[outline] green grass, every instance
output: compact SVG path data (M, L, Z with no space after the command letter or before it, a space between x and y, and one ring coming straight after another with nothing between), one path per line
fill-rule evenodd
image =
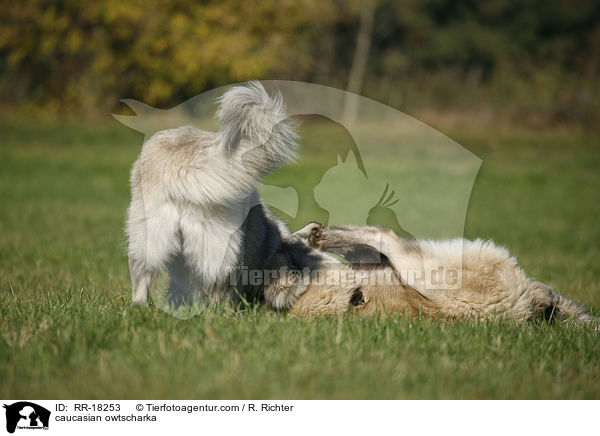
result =
M589 330L542 324L516 325L508 322L472 323L439 323L395 317L366 319L357 317L296 319L254 308L238 311L222 307L182 322L151 305L146 308L131 307L123 230L124 215L128 201L128 171L140 148L142 137L115 124L31 123L1 121L0 126L0 387L0 398L14 398L454 398L600 398L600 338ZM528 273L600 313L600 148L594 136L570 132L472 132L446 132L484 160L472 194L465 229L467 237L491 238L511 249Z

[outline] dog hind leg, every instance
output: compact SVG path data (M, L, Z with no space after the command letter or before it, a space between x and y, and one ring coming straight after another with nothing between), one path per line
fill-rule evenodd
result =
M179 245L179 240L177 236L178 224L178 215L174 205L166 204L156 209L153 213L147 213L142 209L140 204L132 204L129 213L129 218L127 226L127 232L129 236L129 248L128 252L130 273L132 282L132 296L134 303L142 304L146 302L153 275L165 266L170 257L175 253Z

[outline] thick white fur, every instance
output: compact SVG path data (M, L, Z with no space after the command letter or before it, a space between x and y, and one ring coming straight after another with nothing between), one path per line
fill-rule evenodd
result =
M152 277L159 269L168 268L171 275L170 295L177 299L192 297L191 293L200 292L212 298L222 298L228 294L227 280L229 273L239 264L243 234L240 229L250 209L261 202L255 188L263 176L295 156L295 134L287 116L280 96L270 97L259 82L255 82L246 87L233 87L220 100L218 132L208 132L189 126L159 132L146 141L138 160L134 163L131 174L131 201L128 213L126 232L129 240L128 252L134 303L146 302Z

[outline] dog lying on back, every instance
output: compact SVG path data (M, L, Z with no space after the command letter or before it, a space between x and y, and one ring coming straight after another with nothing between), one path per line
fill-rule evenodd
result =
M218 112L219 126L218 132L208 132L189 126L157 132L146 142L131 171L131 197L126 230L129 242L128 252L133 302L146 303L153 275L162 269L168 269L170 276L168 295L174 305L197 300L212 301L245 299L263 301L278 310L289 308L295 300L309 286L308 273L322 267L325 256L291 233L283 222L270 212L257 193L256 187L265 175L294 158L297 147L292 123L285 112L281 96L270 97L260 83L254 82L245 87L234 87L222 96ZM260 273L256 281L244 281L242 275L247 271Z
M435 319L502 318L520 322L538 319L598 323L597 319L588 314L586 309L554 291L547 285L529 278L506 249L497 246L491 241L457 239L445 241L421 241L404 239L385 227L362 227L348 226L324 228L316 222L295 233L313 247L341 256L353 267L354 292L349 295L313 286L300 296L290 310L295 315L335 313L337 307L368 314L376 312L418 314ZM451 276L436 282L429 275L438 272L454 272Z

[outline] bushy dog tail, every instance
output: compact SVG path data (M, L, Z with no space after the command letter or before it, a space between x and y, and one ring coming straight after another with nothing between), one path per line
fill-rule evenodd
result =
M294 123L286 113L281 94L279 93L272 97L268 94L261 83L257 81L252 81L246 86L236 86L225 93L219 100L219 107L217 114L221 139L226 151L231 154L239 149L241 141L245 139L251 143L249 148L244 147L243 153L247 152L267 161L271 167L279 165L294 158L297 147L295 140L297 136L294 129ZM259 148L253 152L253 148Z
M566 297L554 291L546 284L539 282L533 282L530 289L534 291L534 303L538 308L542 309L543 317L549 321L560 321L569 323L571 322L596 325L596 327L600 326L600 320L590 314L586 308L578 304Z
M583 307L564 296L555 292L554 295L554 299L552 309L559 320L562 320L567 322L572 321L588 324L592 324L597 327L600 326L600 319L593 316Z

